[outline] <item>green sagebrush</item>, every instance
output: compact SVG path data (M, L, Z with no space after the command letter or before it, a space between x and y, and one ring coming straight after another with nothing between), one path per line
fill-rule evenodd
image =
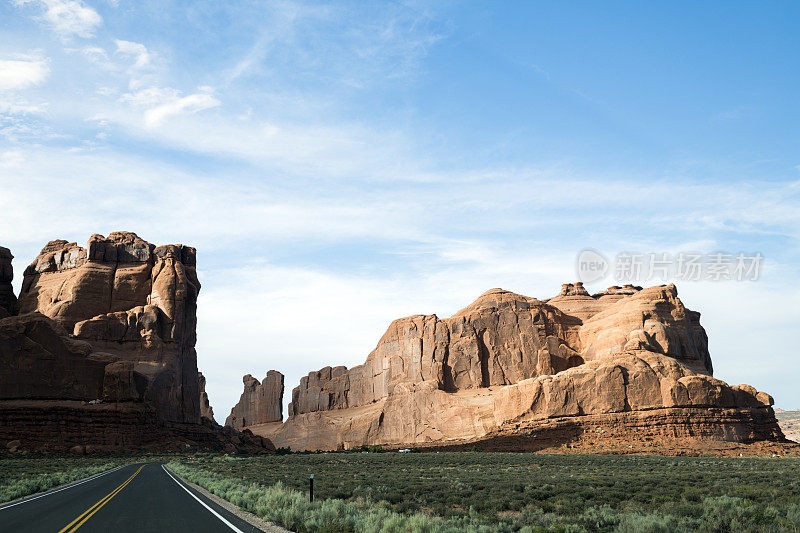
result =
M106 459L99 462L85 459L55 458L19 459L6 459L0 460L0 469L3 473L0 477L0 503L5 502L47 490L68 483L86 478L111 469L123 463Z
M298 465L311 463L318 472L327 464L340 466L349 462L363 466L370 463L383 464L400 486L412 487L416 476L429 476L425 468L413 470L410 466L420 461L442 462L467 460L463 455L427 454L429 458L396 460L384 454L375 457L330 454L321 461L313 456L297 456L288 464L283 457L239 458L218 457L202 459L188 463L172 462L169 466L178 473L215 494L264 519L298 532L394 532L519 531L524 532L551 531L572 532L595 531L646 532L679 531L800 531L800 507L797 493L785 489L775 505L727 495L702 497L690 490L687 499L669 500L655 498L656 503L642 504L641 487L628 486L627 498L620 497L615 508L608 504L585 504L593 499L602 500L590 484L579 493L573 491L572 498L585 503L581 508L564 504L563 481L551 480L559 484L527 482L516 489L525 497L518 501L510 496L503 501L490 502L482 508L473 507L445 516L424 512L403 501L392 503L381 500L381 495L391 493L389 482L375 475L375 487L364 487L361 479L358 494L345 499L331 498L309 502L307 494L278 481L271 485L247 480L255 477L263 479L268 464L277 463L283 468L294 465L294 478L306 479L306 473L298 474ZM488 495L493 491L481 481L465 475L456 482L436 476L438 482L457 494L476 484ZM536 456L523 457L467 454L478 460L513 465ZM586 456L582 460L591 465L586 469L597 470L604 459ZM713 462L694 462L696 474L702 475L706 467L719 467ZM574 476L574 470L562 469L561 474L565 481ZM793 473L796 463L788 462L783 464ZM647 458L645 464L656 463L663 458ZM761 464L761 471L777 462ZM652 492L645 487L643 493L652 496ZM574 463L575 457L564 462Z

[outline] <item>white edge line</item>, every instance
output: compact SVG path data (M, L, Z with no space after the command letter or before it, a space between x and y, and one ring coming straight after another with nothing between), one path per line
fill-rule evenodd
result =
M238 533L245 533L239 529L218 513L198 497L175 478L165 467L162 463L162 468L167 474L171 478L184 490L189 494L209 511L213 514L234 531Z
M8 505L0 507L0 511L35 500L47 496L66 490L91 481L129 465L123 465L75 483L69 485L56 490L52 490L36 496Z

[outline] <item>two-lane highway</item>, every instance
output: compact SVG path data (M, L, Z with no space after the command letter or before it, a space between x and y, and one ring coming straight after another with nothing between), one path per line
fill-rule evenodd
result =
M84 481L25 500L0 506L0 532L49 532L69 533L112 532L116 533L168 531L215 532L254 532L259 530L216 504L186 485L157 463L145 463L125 466Z

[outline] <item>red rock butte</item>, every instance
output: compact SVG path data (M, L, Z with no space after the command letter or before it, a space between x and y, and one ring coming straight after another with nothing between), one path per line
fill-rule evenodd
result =
M51 241L25 270L18 298L12 289L12 252L0 246L0 442L15 442L14 448L38 450L172 448L197 447L265 452L275 445L300 450L334 450L369 446L459 446L474 443L490 449L535 450L565 443L706 440L740 443L785 442L772 408L772 397L747 385L729 385L714 377L707 337L698 313L684 308L674 284L645 288L626 285L590 295L580 283L563 285L557 297L541 300L493 288L450 318L419 314L393 321L363 365L328 367L309 373L292 392L287 419L283 420L284 375L271 369L262 381L246 374L242 396L222 427L215 423L202 374L198 373L195 347L198 283L195 248L181 245L154 246L130 232L114 232L107 237L93 234L86 248L61 240Z
M730 385L713 377L706 333L700 323L700 313L685 309L674 284L643 289L629 285L590 295L580 283L563 285L557 297L541 300L498 289L490 290L450 318L441 319L434 315L417 315L394 320L364 364L351 368L330 366L308 374L293 391L287 420L283 424L261 420L247 427L273 441L276 446L300 450L336 450L371 445L402 446L433 446L475 442L490 443L494 449L537 449L561 442L599 437L609 442L634 440L711 439L743 443L785 440L776 422L770 396L747 385Z
M249 374L243 376L244 390L239 401L234 407L226 420L226 426L237 428L241 428L251 425L282 421L284 377L281 373L274 370L269 370L262 383Z
M214 424L212 420L201 421L202 394L196 359L196 302L200 288L195 269L196 249L181 245L155 246L128 232L113 232L107 237L93 234L86 248L62 240L50 241L25 271L18 300L11 289L12 272L10 251L0 247L0 407L0 440L19 440L25 448L58 450L72 447L106 449L135 448L142 446L183 449L188 445L234 449L236 444L261 449L272 446L265 440L246 433L243 440L237 433Z

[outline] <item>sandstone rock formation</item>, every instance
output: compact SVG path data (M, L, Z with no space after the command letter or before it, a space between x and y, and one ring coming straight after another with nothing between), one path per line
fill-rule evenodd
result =
M324 368L303 378L299 386L293 390L290 415L333 409L345 409L373 403L392 395L398 387L431 383L433 388L449 392L493 386L508 385L530 377L554 373L583 363L583 359L569 344L576 345L580 321L534 299L494 289L448 319L440 319L435 315L416 315L394 321L364 364L348 370L344 367Z
M153 246L132 233L114 232L107 237L92 235L86 249L62 240L51 241L25 271L19 302L20 314L40 313L52 319L77 339L89 341L94 352L100 352L114 360L106 366L103 388L103 399L145 401L156 407L162 419L178 422L200 423L200 412L195 347L196 303L200 285L196 277L194 248L180 245Z
M239 428L260 424L282 421L284 380L283 374L274 370L269 370L262 383L249 374L243 376L244 390L239 401L233 408L225 423L228 427Z
M0 400L21 399L54 400L58 399L91 401L104 398L104 387L106 379L106 367L116 362L116 358L108 354L94 351L89 343L71 338L60 325L40 314L35 313L27 316L14 316L0 320L0 368L4 369L0 375Z
M706 334L699 322L699 313L685 309L673 284L643 289L634 286L614 287L591 296L580 283L564 285L558 296L543 301L498 289L491 290L451 317L443 320L434 315L417 315L394 321L362 366L325 368L305 376L293 391L287 422L250 428L272 439L276 446L289 446L293 449L334 449L376 444L394 445L450 442L495 437L519 430L593 426L612 432L720 438L740 442L783 438L773 416L771 397L746 385L730 386L713 377Z
M12 256L10 250L0 246L0 318L15 314L17 306L17 300L11 284L13 280Z
M215 423L213 408L211 407L209 399L205 389L206 380L202 373L203 372L198 372L198 376L200 395L200 412L201 418L205 418Z
M201 394L196 363L196 302L200 287L195 270L195 249L181 245L155 246L128 232L113 232L107 237L92 235L86 249L63 240L50 241L25 272L18 302L3 289L11 281L10 255L5 248L0 249L0 292L4 309L0 324L0 441L19 439L25 444L54 449L92 444L109 447L194 443L223 446L230 444L229 429L224 432L211 421L201 422ZM264 440L254 437L247 445L263 448Z

